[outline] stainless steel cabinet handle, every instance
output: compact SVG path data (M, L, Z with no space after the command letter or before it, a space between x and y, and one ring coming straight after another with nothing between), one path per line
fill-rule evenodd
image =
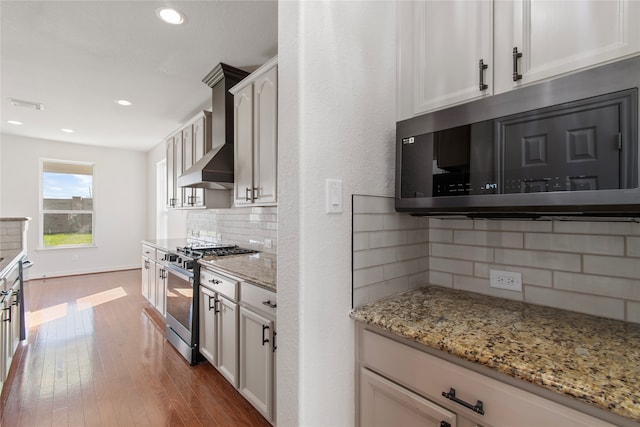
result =
M522 75L518 73L518 59L522 57L523 53L522 52L518 52L518 48L514 46L513 51L513 80L514 82L522 79Z
M269 300L265 301L263 301L262 304L275 309L277 307L277 303L273 303Z
M484 411L483 402L478 399L475 405L473 405L456 397L456 391L454 388L450 388L449 392L442 392L442 396L459 404L481 415L484 415Z
M484 64L483 59L479 59L479 90L482 91L486 90L488 87L488 85L484 83L484 70L488 69L488 64Z
M249 201L252 200L249 195L249 192L253 190L252 189L248 187L246 187L245 194L245 201Z
M269 326L267 325L262 325L262 344L263 346L266 345L264 344L269 342L269 337L265 338L265 330L268 330L269 328Z

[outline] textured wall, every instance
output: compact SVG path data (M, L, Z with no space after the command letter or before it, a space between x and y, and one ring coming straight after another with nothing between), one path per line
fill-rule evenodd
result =
M395 3L371 1L359 2L286 2L279 2L278 56L279 60L278 239L278 395L277 422L279 426L348 426L354 423L354 363L353 322L348 315L351 305L351 194L393 194L393 177L395 109ZM326 178L343 179L343 214L326 214Z

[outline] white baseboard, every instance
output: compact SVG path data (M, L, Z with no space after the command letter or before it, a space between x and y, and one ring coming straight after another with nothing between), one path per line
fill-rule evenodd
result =
M126 270L138 269L142 268L140 264L135 264L131 265L126 265L95 269L79 270L65 271L48 274L39 274L35 275L27 273L29 280L34 280L50 278L81 275L110 272Z

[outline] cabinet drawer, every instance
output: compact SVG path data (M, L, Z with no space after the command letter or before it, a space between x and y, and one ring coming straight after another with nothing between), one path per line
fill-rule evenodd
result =
M234 301L238 301L238 281L222 275L207 269L202 269L200 275L200 284Z
M163 250L159 249L157 249L156 252L156 257L155 259L159 261L163 261L167 259L166 258L167 252Z
M362 352L361 360L363 365L408 388L440 405L473 419L480 423L497 427L502 426L536 427L544 425L581 426L598 427L612 425L567 407L444 360L365 329L362 335ZM478 400L482 401L484 415L480 415L456 402L450 400L443 396L442 392L449 392L451 388L455 389L456 398L475 405Z
M241 282L241 288L240 299L243 304L249 306L254 309L270 315L275 319L276 313L276 293L245 282Z
M143 244L142 247L142 256L152 259L156 259L156 250L154 247L147 245Z

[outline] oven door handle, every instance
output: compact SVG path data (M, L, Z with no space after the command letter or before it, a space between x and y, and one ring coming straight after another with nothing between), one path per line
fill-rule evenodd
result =
M167 269L168 272L186 281L188 281L192 283L194 279L194 277L193 273L190 273L184 270L174 266L168 263L164 264Z

